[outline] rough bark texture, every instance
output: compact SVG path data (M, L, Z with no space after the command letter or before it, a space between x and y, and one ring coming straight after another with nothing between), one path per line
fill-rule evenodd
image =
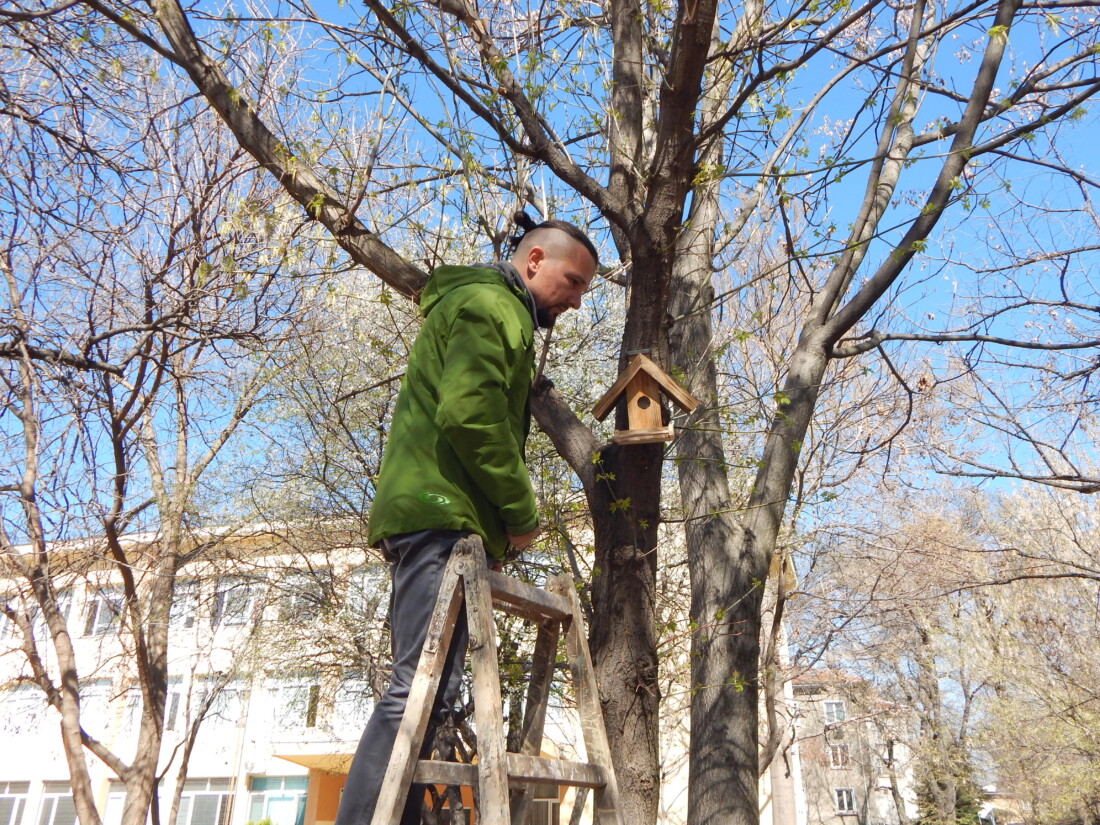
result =
M752 657L752 668L730 669L726 651L732 638L746 643L759 638L758 606L762 588L745 587L738 572L754 562L752 537L743 531L732 511L723 437L717 411L719 402L710 307L714 298L711 276L709 239L717 213L717 193L697 195L688 233L683 236L670 308L675 321L671 337L672 360L687 378L688 388L702 403L680 432L676 444L677 468L685 520L691 588L691 618L697 628L691 643L691 743L688 800L690 822L750 823L758 809L756 651L749 647L745 657Z
M591 590L593 617L589 634L607 730L620 790L630 788L623 796L625 822L640 823L655 822L659 799L658 744L659 695L657 649L654 623L656 587L656 517L643 515L656 513L659 500L659 483L655 483L662 457L661 446L645 445L626 447L611 446L602 450L598 474L614 476L598 481L588 497L592 512L604 514L594 519L596 554Z

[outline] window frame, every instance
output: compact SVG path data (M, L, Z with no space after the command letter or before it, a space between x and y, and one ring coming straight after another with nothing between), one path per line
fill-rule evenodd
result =
M383 620L388 617L390 604L389 592L392 586L389 567L381 563L372 562L355 567L348 575L348 583L345 603L348 611L354 619Z
M175 732L181 729L181 724L186 720L182 719L185 708L183 699L184 689L182 684L178 679L170 681L165 705L164 730Z
M195 799L205 797L217 797L217 811L213 825L228 825L232 813L234 792L232 788L233 784L231 779L189 779L185 780L180 799L180 808L177 818L177 825L194 825L193 818L195 811Z
M25 781L19 782L13 781L11 782L0 782L0 805L10 799L11 808L7 820L0 819L0 825L20 825L25 815L27 805L29 798L29 782Z
M548 782L547 784L537 784L530 786L530 805L528 815L528 822L532 825L559 825L561 797L559 787Z
M282 593L278 600L278 620L284 623L307 623L316 621L320 618L332 589L332 571L326 567L308 571L301 570L288 573L281 583Z
M850 767L851 763L851 757L849 743L828 743L829 763L831 769L844 769Z
M201 583L199 579L189 578L178 581L173 588L173 597L169 612L169 626L174 629L182 628L187 629L194 627L198 622L198 607Z
M833 790L834 801L837 815L855 815L857 812L854 788L850 787L834 787ZM846 808L844 805L845 798L849 804Z
M83 632L84 637L112 635L118 632L125 606L125 595L121 587L103 587L92 590L85 605Z
M216 692L202 720L200 730L210 736L214 731L240 728L245 727L248 717L247 710L250 697L250 688L245 680L235 679L223 684L218 676L206 676L201 679L199 704L205 704L212 690ZM185 718L180 724L191 725L193 720ZM192 714L196 713L193 703Z
M274 825L303 825L308 789L308 776L252 776L249 781L248 795L249 821L258 822L265 818L271 819L270 806L272 802L291 802L296 805L295 823L282 823L273 821Z
M211 627L216 628L246 627L259 617L259 592L260 580L250 576L229 575L220 577L216 580L211 615ZM227 601L230 605L239 600L241 604L231 610L227 609Z
M290 735L300 734L318 728L322 700L319 678L311 673L294 677L271 679L265 687L265 696L271 729L280 733Z
M55 782L47 781L44 785L38 808L37 825L78 825L75 806L72 795L71 783L64 781ZM60 821L58 819L59 807L63 809L66 817ZM67 818L70 813L72 818Z
M823 715L826 726L843 723L847 720L847 710L846 701L841 698L836 700L827 700L823 701Z

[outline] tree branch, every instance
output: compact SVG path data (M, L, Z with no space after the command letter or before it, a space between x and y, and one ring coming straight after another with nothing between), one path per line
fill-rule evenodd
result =
M0 9L0 16L8 20L19 21L39 20L45 18L53 16L70 8L78 4L81 0L67 0L67 2L62 2L52 7L36 12L19 12Z
M348 207L310 168L276 137L232 84L219 64L206 55L194 34L183 10L176 0L152 0L157 19L174 50L168 58L185 71L229 128L243 148L274 176L288 193L331 232L336 241L356 262L366 267L407 297L417 296L428 276L373 235L368 228L348 212Z
M953 342L988 343L1021 349L1056 351L1087 349L1100 347L1100 339L1091 339L1079 342L1043 343L972 333L940 334L890 333L872 331L846 344L838 344L830 354L835 358L848 358L857 356L879 347L883 343L889 341L917 341L941 344Z
M0 358L15 360L25 357L35 360L63 365L82 370L91 370L104 372L116 375L122 375L122 369L117 366L56 349L35 346L14 342L0 343Z
M547 433L558 452L568 462L587 490L595 483L595 473L592 457L600 451L601 445L589 428L582 423L569 406L562 395L548 383L544 383L532 390L532 411L540 426Z
M489 69L500 86L494 90L511 104L523 126L530 144L526 145L515 137L507 126L448 70L438 64L405 26L378 0L363 0L380 22L400 40L402 49L439 80L479 118L487 124L509 149L519 155L541 160L558 176L598 207L609 220L625 224L628 220L622 207L609 192L580 168L570 157L543 118L539 116L507 67L507 62L489 35L483 22L463 0L444 0L438 3L439 8L465 24L479 51L483 62Z
M1018 8L1019 0L1000 0L992 29L1007 33L990 37L973 85L968 104L960 121L961 126L923 208L897 246L857 293L823 326L824 339L830 346L855 325L886 292L901 274L940 219L953 189L953 181L961 175L972 154L973 139L992 91L1008 41L1007 32Z

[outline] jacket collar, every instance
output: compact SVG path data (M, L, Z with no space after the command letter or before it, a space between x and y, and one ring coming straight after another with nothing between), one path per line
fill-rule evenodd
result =
M503 276L505 283L519 299L523 301L531 316L536 329L540 327L536 303L533 296L527 288L518 270L509 261L496 261L478 266L482 268L495 270Z

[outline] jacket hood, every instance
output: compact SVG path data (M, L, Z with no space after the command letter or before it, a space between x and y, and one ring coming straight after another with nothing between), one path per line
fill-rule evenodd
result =
M523 284L518 272L511 263L503 260L474 266L440 266L433 271L421 295L420 302L420 313L426 317L445 295L455 288L472 284L498 284L506 286L526 307L537 325L536 306L532 295Z

